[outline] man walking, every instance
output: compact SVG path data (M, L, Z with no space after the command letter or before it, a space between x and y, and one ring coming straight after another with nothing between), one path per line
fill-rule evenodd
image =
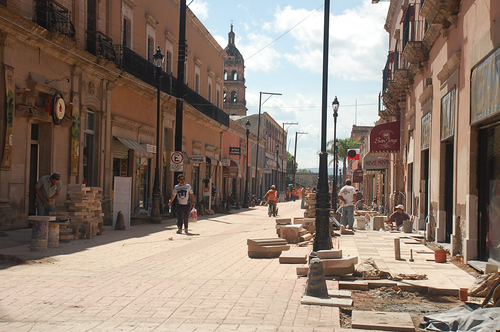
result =
M268 214L270 218L272 214L275 218L276 216L276 208L277 192L275 188L275 185L272 185L270 190L265 194L263 198L269 197L268 198Z
M62 185L60 178L60 173L55 172L49 175L42 176L35 186L35 191L37 195L36 199L37 211L37 215L42 216L48 216L50 212L55 212L55 202L56 198L60 196Z
M179 174L177 178L178 184L174 187L171 198L168 205L171 208L174 198L177 197L177 208L176 206L178 234L182 234L182 227L184 224L185 233L188 234L188 220L191 208L191 207L195 208L195 197L191 186L185 182L185 178L184 174ZM189 205L189 196L191 199L191 205Z
M346 180L345 186L340 189L338 198L343 202L343 205L341 219L341 224L345 226L352 230L354 222L354 207L356 200L356 193L355 188L351 186L351 180Z

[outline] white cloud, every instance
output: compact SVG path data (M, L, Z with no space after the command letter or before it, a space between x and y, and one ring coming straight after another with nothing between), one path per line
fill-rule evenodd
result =
M190 5L188 1L190 10L200 19L206 19L209 17L208 10L209 12L209 7L207 2L202 0L194 0Z

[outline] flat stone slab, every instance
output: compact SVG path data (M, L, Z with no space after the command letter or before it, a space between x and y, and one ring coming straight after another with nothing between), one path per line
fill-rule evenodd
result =
M56 221L56 217L54 216L29 216L28 219L30 221Z
M353 305L353 301L352 299L342 298L321 298L304 295L301 300L301 304L314 305L328 306L339 307L352 307Z
M352 310L352 328L367 329L372 329L384 331L414 332L415 330L411 317L408 313L387 312L367 311Z
M292 223L291 218L277 218L276 220L276 224L284 225L288 225Z
M351 291L345 290L328 290L328 294L330 297L345 298L351 298Z
M306 264L307 262L307 254L297 254L287 253L283 253L279 256L279 260L280 264Z
M330 268L345 268L353 266L358 263L358 256L352 256L350 257L341 258L335 259L321 259L323 264L323 269Z
M316 252L318 258L323 259L337 259L342 258L342 249L333 249L329 250L320 250Z

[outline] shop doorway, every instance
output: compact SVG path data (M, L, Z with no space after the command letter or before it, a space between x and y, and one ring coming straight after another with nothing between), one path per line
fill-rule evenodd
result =
M477 171L479 217L478 226L478 253L479 259L486 261L491 260L497 263L500 263L500 232L500 169L498 166L500 162L500 125L496 125L479 131L478 172Z
M138 199L137 203L136 210L142 209L147 210L148 208L149 199L150 167L150 163L151 159L147 158L137 158L137 180L136 178L137 184L137 195Z
M453 232L453 207L454 185L454 172L453 168L454 164L454 141L450 141L445 143L445 151L444 174L444 178L445 178L443 191L444 193L444 207L446 215L446 227L445 242L450 244L451 240L451 235Z
M30 164L29 187L29 200L28 215L36 215L36 211L35 198L36 200L35 186L39 177L38 170L39 172L39 141L38 143L39 135L39 128L38 124L31 124L31 135L30 158Z

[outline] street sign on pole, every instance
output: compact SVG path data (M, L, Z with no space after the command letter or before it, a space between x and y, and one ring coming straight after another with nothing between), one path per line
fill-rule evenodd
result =
M183 165L184 157L182 153L183 152L173 151L175 152L171 152L170 163L170 170L176 172L182 172L183 170Z

